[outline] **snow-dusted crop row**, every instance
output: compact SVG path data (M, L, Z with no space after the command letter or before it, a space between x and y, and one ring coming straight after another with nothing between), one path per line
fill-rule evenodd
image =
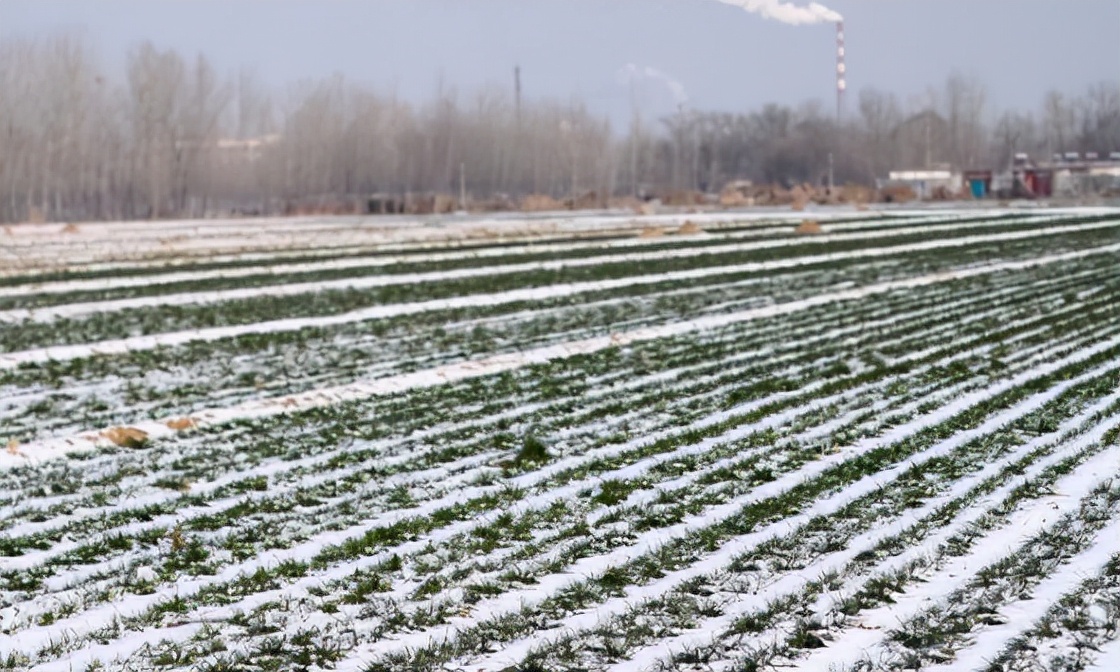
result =
M370 232L358 257L285 259L272 253L207 266L205 258L162 266L104 258L78 275L30 275L0 291L8 316L47 310L51 315L7 324L0 370L0 544L0 669L680 670L1110 669L1120 624L1120 213L1098 210L897 215L829 223L823 236L795 236L792 222L708 218L709 234L582 240L582 233L644 231L676 220L488 222L553 240L441 250L399 221ZM88 232L90 247L142 232L123 223ZM244 225L215 222L198 230L221 241ZM284 223L278 234L305 236L299 226ZM309 228L329 237L339 221Z

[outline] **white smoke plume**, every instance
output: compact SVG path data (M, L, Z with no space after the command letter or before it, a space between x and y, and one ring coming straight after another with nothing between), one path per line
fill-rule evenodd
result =
M727 4L733 5L766 18L775 20L792 25L799 25L825 23L836 23L842 21L843 17L837 12L815 2L803 7L779 0L718 0Z
M684 106L689 100L685 87L680 82L668 75L652 67L640 67L630 62L617 72L620 83L629 83L635 79L649 79L659 82L665 86L678 106Z

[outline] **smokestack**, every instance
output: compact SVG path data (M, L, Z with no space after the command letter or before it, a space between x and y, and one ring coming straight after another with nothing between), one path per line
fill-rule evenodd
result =
M842 120L844 109L844 99L847 86L846 78L845 45L844 24L842 20L836 23L837 31L837 63L836 67L837 75L837 101L836 113L837 123Z

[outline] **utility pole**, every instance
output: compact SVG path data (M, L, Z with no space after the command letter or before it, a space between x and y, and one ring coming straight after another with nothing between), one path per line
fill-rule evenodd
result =
M630 173L632 185L632 194L635 198L639 197L639 184L637 170L637 145L639 141L641 129L638 109L636 99L634 78L630 77L630 99L632 115L631 126L630 159Z
M521 152L523 131L522 114L522 100L521 73L519 64L514 67L515 120L515 127L513 137L513 148L507 161L513 164L512 174L517 175L523 169L519 164L519 159ZM508 175L502 182L502 189L509 192L509 180ZM520 183L519 177L514 177L513 181L515 185Z
M931 110L926 112L925 119L924 133L925 155L925 168L930 169L932 161L931 146L931 125L932 107Z
M520 127L522 115L521 113L522 103L522 96L521 73L519 66L515 66L514 71L515 112L517 124Z
M460 162L460 210L466 210L466 199L465 176L465 162Z

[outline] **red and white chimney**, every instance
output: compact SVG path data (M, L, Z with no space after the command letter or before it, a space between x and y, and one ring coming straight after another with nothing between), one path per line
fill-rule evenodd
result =
M847 87L846 72L844 23L841 21L836 23L837 33L837 54L836 73L837 93L836 114L838 123L842 119L844 110L844 98Z

